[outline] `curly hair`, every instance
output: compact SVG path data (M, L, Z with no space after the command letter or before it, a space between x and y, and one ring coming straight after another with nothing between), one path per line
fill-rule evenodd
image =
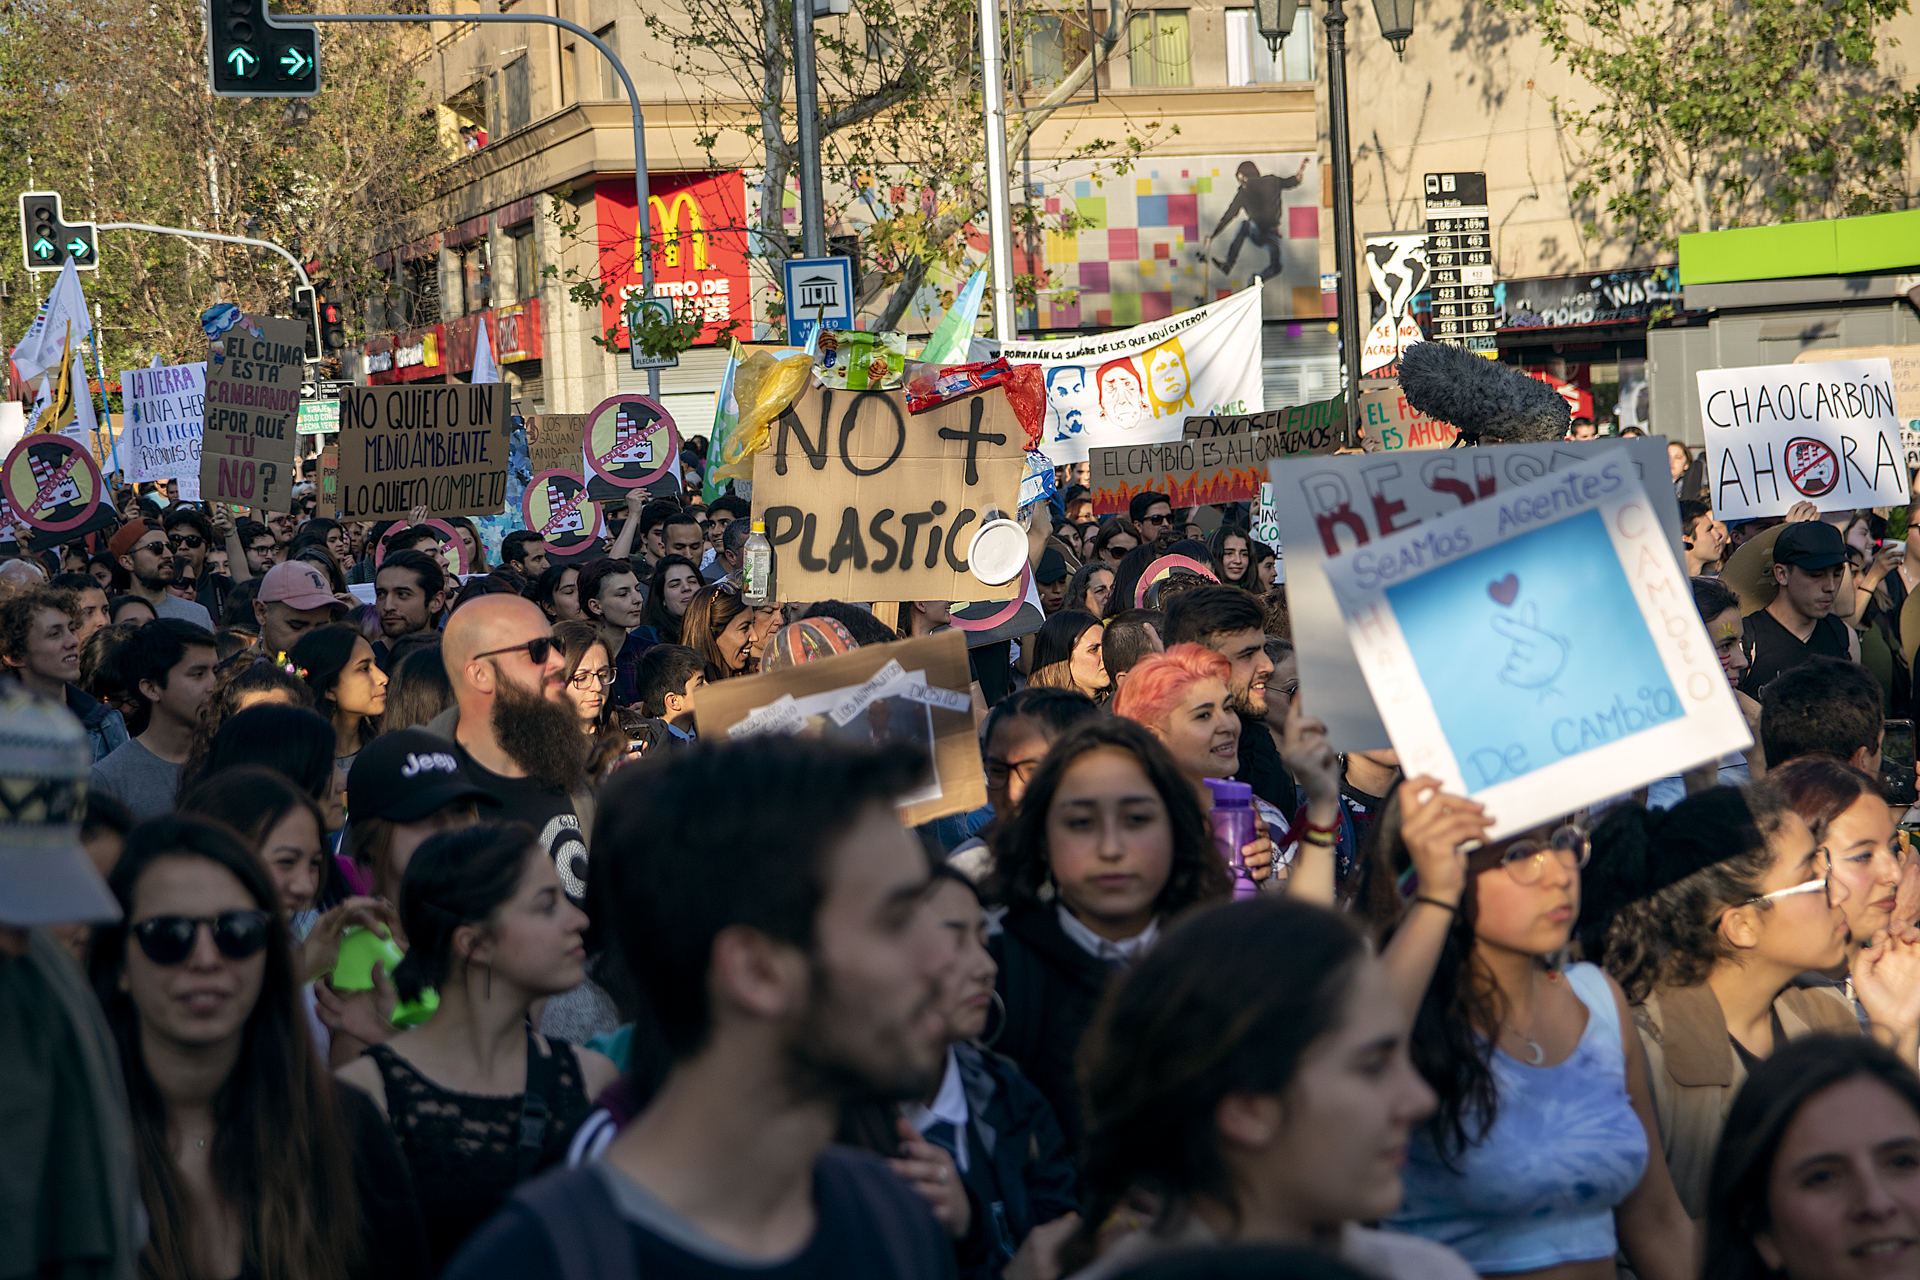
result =
M23 666L36 615L43 611L56 612L68 618L76 628L80 621L78 593L64 588L42 585L0 594L0 657Z
M1156 916L1172 916L1199 902L1227 897L1231 889L1230 873L1212 842L1209 825L1193 787L1156 736L1138 724L1122 718L1102 717L1081 723L1055 742L1036 770L1013 820L997 829L992 839L993 869L985 889L987 898L1016 910L1039 908L1052 875L1046 827L1052 800L1072 765L1083 755L1102 748L1117 748L1133 755L1167 808L1174 839L1169 877L1152 904Z
M1716 928L1725 911L1760 896L1774 857L1768 843L1791 810L1781 790L1764 782L1740 788L1751 823L1715 823L1714 839L1724 855L1674 880L1646 879L1648 892L1624 903L1612 917L1605 931L1605 967L1620 984L1631 1004L1642 1004L1655 986L1688 987L1704 983L1715 963L1732 955ZM1594 864L1607 867L1615 880L1655 869L1665 848L1692 837L1685 828L1687 808L1712 792L1686 800L1664 815L1631 805L1616 809L1593 834Z

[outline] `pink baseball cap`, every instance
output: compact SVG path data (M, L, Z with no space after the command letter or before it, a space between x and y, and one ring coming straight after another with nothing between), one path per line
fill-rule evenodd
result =
M256 598L263 602L279 602L295 609L304 610L335 606L340 603L330 590L328 582L315 566L297 560L277 564L267 572L261 582Z

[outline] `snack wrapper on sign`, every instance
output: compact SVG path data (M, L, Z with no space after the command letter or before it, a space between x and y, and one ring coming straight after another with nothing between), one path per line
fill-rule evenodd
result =
M803 354L780 357L761 351L740 365L734 380L734 397L739 409L738 423L722 444L722 465L712 473L715 480L752 478L754 456L764 449L770 438L770 426L806 386L813 363Z
M896 332L843 331L819 329L815 371L823 386L853 391L898 388L905 365L905 336Z
M906 379L909 412L918 414L953 400L1006 383L1012 376L1012 366L1002 358L982 363L942 365L923 363L913 365Z
M1026 435L1026 444L1029 449L1038 449L1042 438L1047 405L1043 366L1035 363L1013 365L1012 376L1005 389L1008 400Z

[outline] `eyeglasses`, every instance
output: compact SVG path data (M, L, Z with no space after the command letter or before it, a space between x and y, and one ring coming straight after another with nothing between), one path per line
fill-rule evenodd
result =
M1005 787L1011 779L1017 779L1024 785L1029 782L1040 761L1032 760L1014 763L990 758L985 763L985 771L988 782L995 787Z
M186 535L167 535L167 542L175 549L185 548L191 550L198 549L205 545L205 540L197 534L190 534Z
M1829 906L1833 906L1831 890L1831 853L1826 847L1822 846L1812 851L1823 859L1828 870L1818 878L1747 899L1738 905L1743 906L1779 900L1798 895L1809 894L1818 891L1823 893Z
M524 643L474 655L475 660L492 657L514 652L524 651L531 662L537 666L544 666L550 654L556 648L556 642L550 637L537 637Z
M1552 833L1545 844L1529 839L1516 840L1501 854L1500 864L1515 883L1522 885L1537 884L1543 876L1547 859L1551 854L1565 869L1577 871L1586 867L1590 856L1590 847L1585 833L1572 826L1563 826Z
M1156 516L1151 515L1147 516L1143 516L1139 522L1142 526L1156 524L1171 524L1173 519L1171 515L1162 515Z
M610 668L602 668L595 670L580 670L568 679L572 687L583 691L596 684L603 689L610 685L615 680L615 671Z
M258 910L238 910L225 912L216 917L157 916L134 924L130 931L147 958L155 964L169 966L183 963L193 951L201 925L208 926L219 954L233 960L245 959L259 952L266 944L272 921L266 912Z

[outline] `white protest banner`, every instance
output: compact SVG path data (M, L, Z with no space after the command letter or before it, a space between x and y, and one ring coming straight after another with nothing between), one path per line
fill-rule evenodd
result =
M1901 424L1905 461L1910 470L1920 470L1920 343L1843 349L1811 349L1796 357L1795 364L1885 358L1889 363L1892 375L1896 412Z
M58 276L45 305L31 323L21 342L12 352L12 361L21 378L29 382L45 371L57 371L62 353L71 343L76 351L92 335L92 323L74 261L69 257Z
M1012 363L1041 363L1048 392L1048 419L1040 448L1056 466L1087 461L1091 448L1162 443L1181 439L1184 420L1191 415L1251 415L1265 409L1261 373L1261 292L1257 285L1209 305L1119 331L1060 340L1001 343L998 351Z
M1333 559L1326 569L1357 659L1407 775L1437 776L1447 790L1486 804L1496 840L1752 744L1749 733L1665 536L1658 510L1626 450L1614 446L1589 452L1573 465Z
M1326 573L1329 563L1392 535L1443 518L1549 474L1582 463L1598 448L1624 448L1639 471L1677 564L1682 556L1677 504L1670 485L1655 482L1671 474L1663 436L1619 442L1571 441L1459 449L1275 460L1268 468L1275 493L1275 513L1286 552L1288 598L1306 711L1326 722L1332 742L1339 751L1386 749L1391 743L1357 663Z
M121 371L125 417L117 453L131 482L176 480L182 500L199 501L204 404L207 362L189 364Z
M1696 376L1706 436L1706 483L1715 514L1724 521L1785 514L1798 501L1811 501L1822 511L1905 504L1910 498L1890 363L1884 358L1699 371Z

